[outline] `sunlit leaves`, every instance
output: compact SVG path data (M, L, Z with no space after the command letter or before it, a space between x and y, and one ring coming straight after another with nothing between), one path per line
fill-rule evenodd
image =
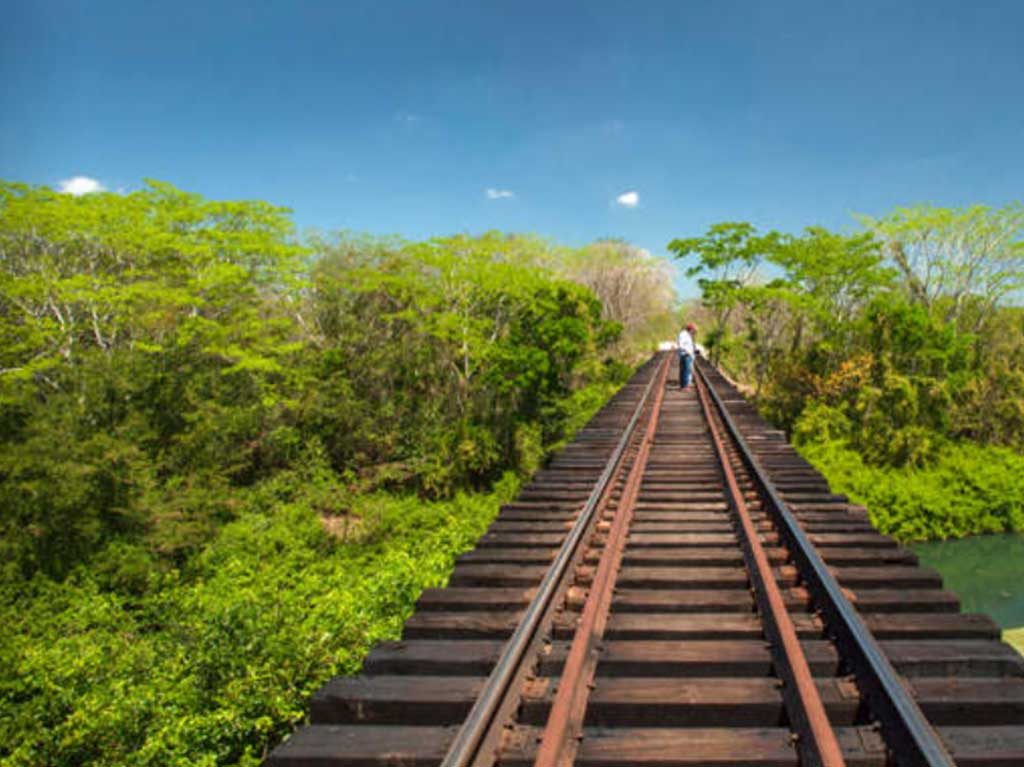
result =
M539 239L491 232L477 237L462 235L416 243L343 238L318 243L323 255L316 265L313 282L316 325L324 336L317 343L336 350L333 380L347 379L357 398L373 404L374 422L355 440L335 436L327 442L333 455L347 455L358 442L382 464L403 460L411 463L428 493L446 492L463 477L476 482L493 474L514 453L517 424L537 420L575 387L602 373L593 367L598 350L610 340L598 303L588 289L561 278L546 266L554 261L557 251ZM559 439L562 433L561 419L547 418L544 441ZM387 440L392 430L421 436L416 440Z
M582 248L565 252L559 259L557 268L560 274L591 289L601 302L603 318L622 328L614 349L621 355L644 360L658 342L674 337L678 331L677 299L668 262L626 242L615 240L600 240Z
M878 219L861 217L868 231L847 235L812 226L799 235L761 234L749 224L724 223L711 227L704 237L673 241L672 248L682 257L697 260L690 273L698 276L705 302L716 321L709 336L716 354L725 349L730 367L749 382L765 413L785 428L792 428L806 406L825 405L853 424L843 440L872 465L925 466L936 460L947 440L967 438L1013 445L1024 445L1019 403L1024 395L1023 337L1018 312L1004 304L1024 283L1024 208L1017 202L996 210L980 205L955 210L928 206L898 209Z
M957 323L971 297L979 299L983 307L983 321L1001 299L1024 286L1024 205L1016 201L1001 208L978 205L955 209L923 205L911 208L899 208L880 218L861 216L859 220L885 244L887 254L899 271L906 289L913 299L931 308L941 303L944 318Z
M22 342L4 345L4 371L18 374L26 364L38 370L41 360L73 360L92 349L106 352L137 341L151 349L170 343L179 330L201 347L222 345L226 335L269 362L282 335L265 332L257 299L268 289L287 290L296 285L303 250L290 239L292 226L285 210L259 202L212 202L159 182L149 182L143 189L127 194L104 193L74 197L42 188L7 183L0 187L0 262L5 289L0 305L4 334ZM204 327L192 322L197 317L208 321ZM278 300L267 292L266 300Z

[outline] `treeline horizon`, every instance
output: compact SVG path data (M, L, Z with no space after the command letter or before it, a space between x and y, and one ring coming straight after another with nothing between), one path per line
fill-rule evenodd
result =
M1024 206L1017 202L998 208L984 206L899 208L881 217L858 216L861 231L841 234L814 226L797 235L759 230L747 222L722 222L700 236L675 239L668 248L689 265L688 274L697 278L702 290L701 308L710 354L746 383L763 414L788 433L800 450L822 470L834 488L866 504L877 527L905 541L1024 529L1024 309L1008 301L1024 288Z
M600 242L575 250L529 235L458 235L419 242L347 233L297 237L286 209L255 201L211 202L158 181L136 192L68 196L43 187L1 186L3 290L0 362L0 421L12 453L0 453L5 488L33 486L8 498L8 519L17 518L23 545L38 549L21 570L67 568L88 537L106 537L137 525L164 527L160 548L188 547L204 526L178 522L190 513L167 514L153 493L173 475L188 475L190 486L250 485L312 450L355 489L408 488L430 497L448 497L456 488L484 488L509 468L527 475L547 449L570 435L590 386L619 382L655 341L671 332L677 303L664 263L623 242ZM63 489L41 479L64 460L89 469L70 474ZM68 437L29 456L44 432ZM44 521L60 508L60 531ZM4 545L13 546L20 533L9 529ZM133 505L154 506L139 520ZM85 448L103 432L110 442Z

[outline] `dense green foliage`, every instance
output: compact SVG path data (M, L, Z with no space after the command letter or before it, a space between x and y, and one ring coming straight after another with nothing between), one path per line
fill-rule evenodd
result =
M835 492L843 492L872 511L872 521L883 531L903 540L921 540L1024 529L1024 456L1005 448L975 445L969 442L946 444L926 466L914 468L872 465L843 441L823 442L816 436L801 443L801 453L826 476ZM800 422L802 428L814 421L810 416Z
M602 240L585 247L562 254L557 267L562 275L591 288L602 304L605 318L622 326L623 332L615 347L617 355L636 360L644 359L659 342L675 337L679 330L678 306L667 261L652 257L648 252L618 240Z
M959 211L933 208L902 209L880 219L864 219L866 231L846 235L812 227L799 236L759 232L746 223L718 223L703 236L672 241L670 247L679 257L691 260L690 272L702 285L705 338L713 356L749 386L764 415L790 432L795 442L838 488L868 503L880 528L907 540L1024 528L1020 452L1024 445L1024 312L1007 302L1024 284L1024 207L1012 205L996 211L978 206Z
M0 184L0 597L5 631L0 639L0 755L4 765L251 764L301 718L308 694L333 673L356 670L373 640L395 636L422 586L442 584L456 554L469 546L513 489L598 408L630 372L611 352L632 347L651 324L641 316L627 329L575 275L567 251L535 238L494 233L410 242L343 236L296 239L287 211L261 202L216 202L153 181L137 192L73 197L19 184Z
M316 242L321 255L313 272L315 335L331 348L321 359L312 406L325 427L316 431L336 465L361 464L368 481L410 480L429 493L442 494L465 482L491 479L511 462L524 471L533 471L544 448L564 437L572 409L572 394L590 383L619 379L625 369L612 365L611 376L594 352L617 339L619 326L601 319L602 306L585 286L559 278L541 265L547 246L537 239L491 234L478 238L460 236L407 245L342 238Z
M346 544L326 534L317 507L317 476L282 476L242 494L238 503L246 509L180 570L150 573L142 596L110 589L83 566L61 584L40 576L13 593L5 589L0 617L6 626L0 644L0 742L4 765L253 765L304 716L309 695L332 673L357 671L369 646L383 638L396 638L422 587L444 585L456 554L470 547L492 518L496 505L512 497L518 484L510 475L493 494L427 503L413 496L372 495L358 500L359 524Z
M234 493L296 463L311 445L323 448L330 466L354 491L389 485L443 496L460 487L484 486L510 467L529 473L547 448L565 437L581 391L619 381L624 369L603 364L599 350L615 339L619 328L601 319L601 306L587 289L537 265L538 240L492 234L415 243L316 242L312 253L294 243L285 211L260 203L216 203L154 183L138 193L75 197L10 185L0 190L3 208L0 331L4 340L0 397L0 496L5 577L28 577L39 570L57 578L116 543L115 568L127 561L122 547L137 546L134 559L180 564L238 511ZM325 500L324 514L345 513Z

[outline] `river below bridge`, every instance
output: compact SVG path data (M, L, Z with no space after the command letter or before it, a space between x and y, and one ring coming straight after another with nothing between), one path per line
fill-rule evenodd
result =
M988 613L1003 629L1024 627L1024 533L975 536L958 539L912 544L911 548L918 554L922 565L934 568L942 575L945 587L959 596L963 611Z

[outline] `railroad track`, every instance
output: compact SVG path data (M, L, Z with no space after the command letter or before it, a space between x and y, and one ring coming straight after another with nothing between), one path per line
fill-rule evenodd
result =
M825 482L710 365L698 364L697 387L681 392L671 373L673 354L654 357L498 517L474 550L460 558L447 588L425 590L399 642L382 643L370 653L361 676L333 679L312 698L310 721L267 759L274 767L435 766L676 765L863 766L1024 765L1024 663L985 615L964 615L935 572L918 567L914 555L872 528L863 509L832 493Z

